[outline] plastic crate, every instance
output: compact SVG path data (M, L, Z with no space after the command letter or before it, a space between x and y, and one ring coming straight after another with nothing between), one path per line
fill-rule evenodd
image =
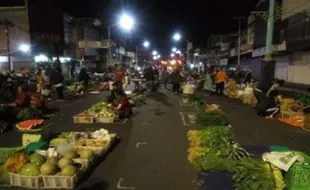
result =
M42 176L44 187L45 188L49 188L66 189L74 189L76 186L79 180L82 173L81 170L78 173L73 176L61 176L57 175L49 176Z
M96 122L99 123L114 123L114 119L116 118L113 117L96 117Z
M5 162L7 158L11 156L13 154L24 149L25 148L21 146L19 147L4 148L0 148L0 162Z
M43 182L41 177L39 176L34 177L19 175L20 174L9 173L10 177L10 182L11 186L16 186L21 187L34 189L38 189L42 187L43 186Z
M286 175L284 180L288 190L309 190L310 188L310 157L307 155L301 152L295 152L296 155L299 155L303 157L305 162L305 163L309 163L306 165L306 164L298 163L294 163L288 171Z
M88 116L80 116L78 115L73 117L74 121L74 123L89 124L90 124L94 123L95 119L94 118L96 117Z

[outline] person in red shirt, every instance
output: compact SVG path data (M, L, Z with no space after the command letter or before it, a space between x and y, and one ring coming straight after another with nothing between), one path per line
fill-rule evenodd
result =
M122 87L125 77L125 73L121 66L117 66L119 67L115 70L114 76L114 80L117 85L119 89L122 89Z
M117 107L116 105L114 108L119 111L119 116L121 119L124 118L129 118L132 114L132 110L131 105L128 98L124 92L123 90L118 90L116 93L117 98L119 99L119 103Z
M30 107L31 103L31 97L27 91L25 86L24 85L20 85L18 88L18 95L15 101L12 103L10 105L17 108L25 108Z

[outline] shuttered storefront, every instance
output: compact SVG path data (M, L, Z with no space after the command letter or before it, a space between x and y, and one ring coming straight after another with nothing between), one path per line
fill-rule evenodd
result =
M276 63L275 64L275 78L280 79L287 81L289 80L288 74L291 66L290 65L290 56L279 56L275 57L275 59Z
M306 51L308 52L297 52L292 55L292 64L289 68L288 75L288 82L304 84L310 84L310 51Z
M250 59L248 59L244 58L246 59L241 59L240 62L240 69L248 69L250 64Z
M258 79L260 75L261 61L262 57L253 57L255 58L251 58L250 63L250 68L252 72L252 75L253 77Z

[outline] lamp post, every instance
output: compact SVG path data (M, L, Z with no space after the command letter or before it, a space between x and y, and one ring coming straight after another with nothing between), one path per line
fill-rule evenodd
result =
M110 64L112 56L111 55L111 29L114 27L118 26L123 29L127 31L129 31L133 28L135 23L133 17L128 14L124 13L119 17L119 19L117 24L113 24L109 26L108 27L108 61Z

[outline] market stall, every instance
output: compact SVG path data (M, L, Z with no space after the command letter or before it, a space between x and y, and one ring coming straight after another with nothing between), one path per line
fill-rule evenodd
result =
M232 127L221 109L218 105L201 105L197 112L197 129L188 131L188 138L190 146L188 152L188 160L200 174L199 176L203 183L208 184L202 184L201 188L210 189L217 189L260 190L280 190L284 189L293 190L307 190L310 186L310 157L304 153L284 147L281 148L273 146L266 148L262 145L258 145L251 149L236 142L232 131ZM195 99L192 103L196 107L199 100ZM220 180L222 183L215 183ZM224 187L223 183L226 183Z
M26 146L12 148L0 149L1 153L0 178L0 185L24 187L25 188L43 189L47 188L68 189L74 189L83 176L87 171L91 170L95 163L99 162L99 158L105 155L108 150L111 146L116 136L115 134L110 134L106 129L101 129L93 132L71 132L59 134L56 138L52 139L47 143L41 140L29 142Z

